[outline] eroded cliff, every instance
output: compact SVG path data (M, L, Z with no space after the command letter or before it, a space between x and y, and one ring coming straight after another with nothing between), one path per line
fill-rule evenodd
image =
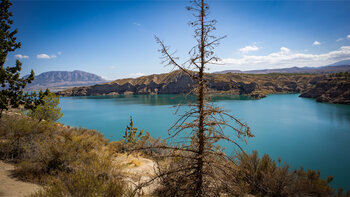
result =
M259 75L247 74L235 74L231 73L223 74L207 74L206 76L207 84L208 88L211 93L224 94L246 95L258 98L264 97L266 94L281 93L296 93L307 88L310 81L319 75L301 74L263 74ZM163 74L157 74L135 78L121 79L108 83L91 86L73 88L58 92L57 94L61 96L81 96L104 95L133 94L169 94L188 93L196 86L189 76L180 71L172 71L174 72Z

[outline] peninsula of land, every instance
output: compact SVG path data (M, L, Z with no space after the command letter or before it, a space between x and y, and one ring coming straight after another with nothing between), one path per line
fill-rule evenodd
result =
M320 102L346 104L350 104L350 73L317 74L309 73L276 73L260 74L228 73L221 74L213 73L207 73L206 78L207 85L211 94L246 95L257 99L262 98L269 94L300 93L300 97L313 98ZM156 74L134 78L121 79L106 83L89 86L72 88L62 91L57 92L57 95L64 96L85 96L108 95L133 94L174 94L189 93L197 86L188 75L182 71L177 70L172 72L163 74Z

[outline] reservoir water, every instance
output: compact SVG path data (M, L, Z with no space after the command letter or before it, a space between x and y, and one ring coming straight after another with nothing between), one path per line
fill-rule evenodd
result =
M248 144L242 147L247 151L258 150L260 156L267 152L274 160L279 157L293 168L298 168L302 166L306 169L320 169L322 177L335 176L334 180L331 185L336 188L341 187L350 191L350 105L319 103L312 99L301 98L296 94L286 94L282 95L269 95L265 98L258 100L251 100L246 97L228 96L222 96L213 98L215 105L224 107L233 115L249 125L255 137L248 140ZM186 102L182 96L174 95L122 95L118 96L67 97L60 100L63 116L59 121L68 125L98 130L111 140L121 140L132 114L136 128L148 130L152 137L168 138L168 130L178 117L175 112L173 105ZM231 154L234 150L229 146L226 151Z

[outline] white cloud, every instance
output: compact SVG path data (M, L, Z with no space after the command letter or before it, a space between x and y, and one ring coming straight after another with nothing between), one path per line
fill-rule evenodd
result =
M37 59L50 59L58 57L55 55L50 55L50 56L46 54L39 54L35 57L37 57Z
M294 52L289 49L285 47L281 47L280 51L263 56L259 56L245 55L241 58L230 58L222 59L220 63L221 65L213 65L212 71L226 70L230 69L235 70L237 69L242 70L247 70L273 68L285 68L297 66L298 67L305 67L303 66L314 67L321 66L331 64L341 60L350 59L350 46L342 46L337 50L331 51L327 53L319 54L312 54L306 53Z
M37 59L50 59L50 56L46 54L39 54L35 57L37 57Z
M344 38L339 38L335 41L338 42L344 40Z
M135 78L140 77L146 75L143 73L132 73L128 75L132 78Z
M350 33L348 36L347 34L347 39L350 39Z
M242 48L239 49L240 52L246 53L251 51L255 51L260 50L258 49L260 48L255 45L250 45L246 46Z
M289 49L285 47L281 47L280 50L280 52L285 54L290 52L290 49Z
M317 45L321 45L322 44L318 41L314 41L312 45L317 46Z
M60 55L63 53L60 51L58 51L57 54Z
M29 57L29 56L18 54L16 54L15 57L21 59L28 59Z
M131 24L138 26L142 26L140 25L142 24L134 22L134 23Z

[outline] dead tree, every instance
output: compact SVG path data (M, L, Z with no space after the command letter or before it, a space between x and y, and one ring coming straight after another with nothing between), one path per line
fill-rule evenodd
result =
M190 59L182 64L178 63L178 59L160 39L156 36L156 40L160 45L160 51L165 64L181 70L188 75L196 84L191 93L196 96L196 103L189 104L190 109L183 114L176 122L169 131L172 141L171 146L153 146L144 148L156 148L169 150L166 155L154 155L164 159L167 165L159 165L158 173L156 177L140 185L137 190L158 179L161 185L157 195L164 196L218 196L222 194L233 194L239 191L234 185L235 169L234 163L230 159L216 143L219 141L224 140L229 142L241 149L235 139L240 139L246 142L246 137L253 137L248 125L242 122L219 107L214 106L210 101L210 96L208 92L205 72L210 64L214 64L219 60L215 55L213 50L224 37L216 37L211 34L215 29L216 21L208 19L209 5L202 0L192 0L190 5L187 9L192 12L195 19L189 23L194 29L194 38L197 44L189 51ZM224 128L228 128L234 132L227 133L228 129L224 132Z

